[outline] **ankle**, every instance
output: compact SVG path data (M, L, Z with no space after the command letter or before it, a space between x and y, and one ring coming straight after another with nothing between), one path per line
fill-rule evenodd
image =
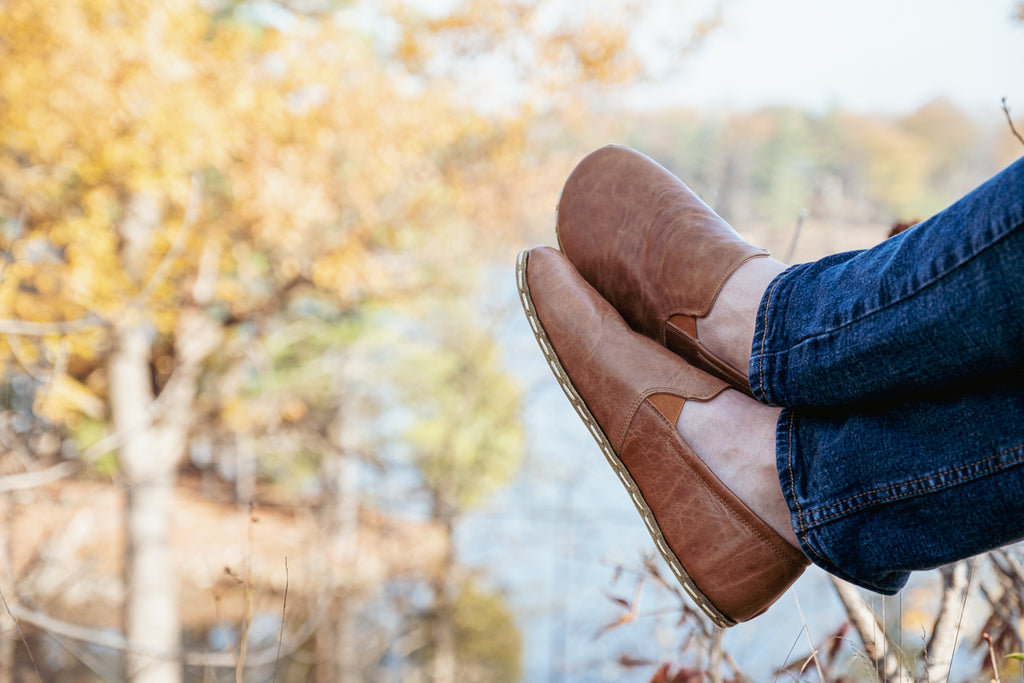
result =
M799 543L790 523L788 507L782 493L775 456L776 426L781 409L764 405L733 390L727 390L708 402L687 401L677 421L677 431L698 456L728 488L778 533L793 546L799 548Z
M699 339L702 345L742 374L747 375L757 313L764 292L777 275L786 269L787 265L772 258L751 258L741 265L722 286L709 314L698 322Z

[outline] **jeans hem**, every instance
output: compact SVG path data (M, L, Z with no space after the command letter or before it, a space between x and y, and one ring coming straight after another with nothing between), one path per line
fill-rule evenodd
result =
M777 290L782 284L785 277L798 266L791 266L773 278L766 289L759 304L757 314L748 370L749 383L754 398L764 404L778 407L765 378L773 375L772 367L765 367L766 363L770 363L769 356L765 351L769 341L770 316L774 314L777 303Z
M778 419L776 433L776 449L777 465L783 496L789 510L791 525L800 544L801 550L815 566L840 579L857 586L884 595L894 595L905 585L909 578L910 571L885 572L884 580L880 577L869 578L859 577L844 570L835 562L830 559L830 554L826 548L812 540L813 532L804 522L806 514L796 497L796 469L795 460L797 421L798 417L792 409L784 408Z

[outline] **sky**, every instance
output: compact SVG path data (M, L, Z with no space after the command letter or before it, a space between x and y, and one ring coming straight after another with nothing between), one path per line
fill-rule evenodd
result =
M722 23L699 48L680 59L668 60L652 49L651 57L657 65L658 83L631 92L630 103L642 107L671 104L749 108L767 104L792 104L815 110L839 105L849 109L895 113L909 111L936 97L945 97L972 111L1000 113L1001 98L1005 96L1011 109L1024 117L1024 23L1012 21L1016 0L844 0L725 0L722 5ZM658 44L645 37L691 21L702 0L646 0L653 20L638 28L642 43ZM716 5L708 1L703 8L705 14Z

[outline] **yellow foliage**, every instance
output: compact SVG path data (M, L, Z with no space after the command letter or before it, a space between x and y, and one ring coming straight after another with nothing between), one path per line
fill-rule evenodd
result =
M459 101L456 81L401 69L397 58L430 60L457 33L463 56L534 30L537 3L473 0L440 21L418 19L400 5L391 6L405 42L385 60L372 40L340 21L298 20L286 31L212 15L195 0L68 0L7 0L0 15L0 232L0 249L9 254L0 283L0 367L9 362L38 363L45 372L46 357L26 351L15 360L11 348L36 346L31 335L5 340L4 322L96 321L68 333L66 352L95 368L111 350L110 324L130 316L165 341L173 337L181 308L198 296L202 305L238 319L283 303L280 293L296 281L321 289L345 307L416 283L417 273L393 260L396 250L423 249L435 259L465 252L466 239L492 245L494 229L515 229L515 216L523 215L523 189L538 181L523 169L522 152L528 143L524 108L505 116L484 115ZM571 30L539 36L565 68L536 69L541 89L576 78L615 79L629 69L624 29L585 20Z
M441 91L412 96L401 93L363 38L332 22L307 23L284 35L272 29L256 30L213 17L191 0L138 3L131 0L77 0L68 3L10 0L0 15L0 63L15 67L0 69L0 208L12 229L0 231L0 246L13 257L0 284L0 317L42 322L80 319L88 315L115 319L126 306L145 307L159 332L168 333L174 328L174 311L188 295L201 247L209 242L221 245L215 291L226 296L234 312L259 304L251 281L231 282L232 276L245 274L247 264L235 262L230 245L244 242L271 259L267 270L258 275L266 282L303 277L351 302L386 284L368 249L386 224L391 232L424 228L417 219L443 182L440 157L463 137L487 135L487 123L480 116L454 114ZM127 235L134 199L147 197L151 209L137 229L137 247ZM201 208L190 205L190 177L202 172ZM184 224L188 210L198 213L193 225Z
M53 379L37 397L34 409L39 414L55 423L63 423L72 415L83 414L94 419L105 418L107 414L106 406L102 399L94 393L85 385L66 375L59 375Z

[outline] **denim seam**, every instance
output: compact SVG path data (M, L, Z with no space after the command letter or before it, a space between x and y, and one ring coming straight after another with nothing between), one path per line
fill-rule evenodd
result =
M809 534L805 532L799 535L802 545L802 551L818 566L833 574L839 575L846 580L849 576L839 568L812 540Z
M758 380L760 392L766 403L773 404L775 403L769 395L764 383L765 379L764 364L766 355L765 348L767 344L768 332L768 322L769 310L772 305L775 292L781 283L781 278L777 278L768 292L763 309L762 324L762 335L759 353L758 354Z
M824 549L820 547L812 538L810 534L806 533L800 535L801 549L811 562L828 573L845 581L872 591L884 594L892 594L892 590L881 587L876 583L853 575L846 571L829 558Z
M799 530L801 534L806 534L806 527L803 520L803 511L796 493L795 474L793 450L794 439L793 434L795 421L791 413L788 417L788 465L787 469L789 474L790 482L790 489L793 504L796 509L799 526Z
M801 551L818 566L833 574L848 578L827 556L813 541L807 527L804 523L802 507L796 495L795 480L795 472L793 454L793 435L795 420L792 415L787 415L788 425L788 463L787 470L789 475L792 503L796 510L798 527L796 534L801 544Z
M958 261L950 267L937 274L933 278L921 283L916 289L894 300L865 312L859 316L821 333L805 337L792 344L788 348L768 355L776 356L785 355L790 348L814 340L825 339L852 325L861 323L864 319L882 312L894 306L902 304L939 283L945 278L977 258L984 252L992 248L999 242L1024 225L1018 223L1006 231L999 234L966 257ZM764 349L767 330L763 331L761 351L759 355L759 373L763 362ZM759 377L762 393L765 393L763 374ZM765 319L767 319L767 308L770 303L770 298L765 307Z
M827 572L847 581L870 589L877 590L871 583L858 579L845 571L830 559L824 548L820 547L812 536L811 529L804 522L804 514L796 493L795 484L795 473L793 453L795 417L788 415L788 464L787 469L789 474L792 503L797 513L798 528L796 534L800 543L800 549L814 564Z
M960 467L944 470L922 477L862 492L833 503L828 507L832 508L846 504L853 505L850 509L826 514L815 514L816 519L809 526L818 526L874 505L890 503L920 495L925 495L986 476L1002 468L1020 465L1024 460L1024 444L1018 444L987 457ZM903 494L893 495L854 505L852 501L859 498L916 484L936 477L955 476L960 472L976 468L985 463L989 463L982 469L978 470L975 474L946 483L938 483L919 490ZM1022 451L1021 456L1014 460L1000 464L997 461L1004 456L1015 451ZM797 503L801 530L805 529L803 513Z

